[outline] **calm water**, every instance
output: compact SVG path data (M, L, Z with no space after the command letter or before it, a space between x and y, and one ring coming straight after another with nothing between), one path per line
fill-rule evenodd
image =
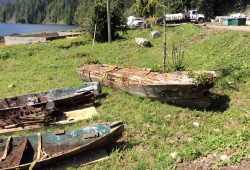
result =
M37 24L12 24L0 23L0 34L1 36L15 34L23 34L32 33L43 32L47 32L60 31L70 29L75 29L79 28L79 26L69 25L55 25Z

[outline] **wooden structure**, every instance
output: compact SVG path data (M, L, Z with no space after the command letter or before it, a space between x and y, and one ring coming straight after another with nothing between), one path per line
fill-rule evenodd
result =
M122 122L115 122L110 124L104 123L82 128L78 128L70 130L61 130L54 132L50 132L42 134L32 135L20 137L9 137L1 140L3 141L0 144L0 155L3 155L0 159L0 168L4 170L25 169L35 169L56 163L60 160L65 160L65 158L69 158L77 154L90 150L104 146L111 142L118 140L122 135L123 129L124 131L124 126Z
M169 103L191 107L200 108L204 108L208 107L211 103L206 97L205 93L211 88L212 88L217 78L215 71L200 71L192 72L193 76L189 78L189 72L184 71L180 72L165 73L153 72L149 69L141 68L132 69L134 68L127 68L109 65L99 64L95 65L93 64L87 65L78 66L77 71L83 80L92 81L99 81L103 85L119 89L128 92L128 93L137 95L143 98L149 98L154 100L158 100ZM198 80L194 78L195 76L206 77L206 79L202 83Z
M101 88L98 82L88 82L78 87L74 88L67 87L58 89L51 90L44 92L40 92L18 96L4 98L0 100L0 118L4 118L9 111L18 110L25 105L30 106L38 107L46 105L49 101L54 103L55 107L59 109L62 108L68 107L82 103L86 102L87 103L91 102L94 96L100 94L101 90Z
M70 125L83 120L90 119L94 116L99 116L99 115L96 110L92 103L88 104L84 103L76 106L68 107L70 108L61 109L60 111L55 114L49 115L54 118L54 120L45 124L44 125L44 121L41 121L41 118L39 119L35 117L36 123L34 121L31 123L21 123L21 125L18 121L17 123L18 117L13 120L9 118L1 119L0 120L0 124L2 128L1 130L0 128L0 134L3 135L12 135L14 132L27 130L30 132L37 132L41 130L41 128L46 129L48 129L52 127L52 126L56 127L57 126L63 126ZM2 127L2 121L4 121L10 124L8 127Z
M81 33L75 32L47 32L43 33L34 34L30 34L18 35L20 34L8 36L4 36L4 38L3 42L5 42L5 45L11 45L22 44L26 44L42 42L57 40L58 39L62 39L70 37L76 37L82 35ZM0 44L1 42L1 36L0 38Z

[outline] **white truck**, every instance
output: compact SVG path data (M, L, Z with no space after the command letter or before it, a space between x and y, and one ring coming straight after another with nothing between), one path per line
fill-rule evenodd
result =
M190 10L184 13L168 14L165 15L166 23L177 23L190 22L199 23L203 23L205 22L205 18L204 14L198 14L198 11L196 10ZM159 17L159 20L158 18L157 23L162 24L164 23L164 17Z
M129 16L127 20L127 24L129 28L138 28L143 26L143 20L141 18L133 16Z

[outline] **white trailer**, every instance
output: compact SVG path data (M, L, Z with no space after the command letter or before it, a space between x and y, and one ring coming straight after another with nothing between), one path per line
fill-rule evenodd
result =
M190 10L185 13L168 14L165 15L166 23L177 23L190 22L199 23L203 23L205 22L205 18L203 14L198 14L198 11L196 10ZM163 23L164 21L164 17L160 17L157 22L159 23Z

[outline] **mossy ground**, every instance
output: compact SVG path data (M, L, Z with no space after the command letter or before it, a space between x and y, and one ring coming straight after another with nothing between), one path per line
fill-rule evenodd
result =
M178 27L167 29L167 53L171 54L172 45L182 48L185 52L186 70L214 70L218 72L220 77L218 83L211 91L211 97L215 98L212 107L206 110L198 110L178 107L137 97L124 92L104 87L102 96L96 99L95 104L100 117L78 123L73 126L83 126L99 122L122 120L125 122L125 134L118 144L109 146L110 158L106 161L86 166L81 169L176 169L176 162L169 157L172 152L178 152L184 162L191 162L199 157L214 153L221 154L225 153L232 157L230 163L238 163L242 157L247 157L250 153L250 89L250 47L249 42L250 32L218 31L186 24ZM106 43L97 43L93 46L91 39L86 36L75 39L68 39L36 44L11 46L0 46L0 98L63 87L80 85L82 81L76 71L76 67L83 63L96 60L102 63L133 67L142 67L153 68L161 65L163 50L163 38L156 39L150 38L150 28L141 30L130 30L119 39L110 44ZM152 48L143 48L136 45L134 41L134 37L143 37L149 39L152 44ZM199 122L199 127L194 126L192 122ZM16 88L7 88L11 84L15 84ZM30 132L23 132L16 135L26 134ZM170 54L166 60L170 63ZM153 29L162 30L161 26ZM219 159L217 164L221 165Z

